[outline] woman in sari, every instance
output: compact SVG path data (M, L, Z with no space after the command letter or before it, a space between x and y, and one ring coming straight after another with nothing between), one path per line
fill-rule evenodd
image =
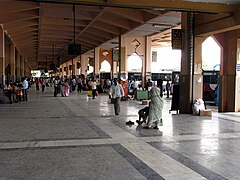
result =
M67 97L69 96L70 89L70 85L68 83L66 78L64 86L64 96Z
M160 87L153 86L149 93L149 97L151 101L149 106L150 106L149 110L149 114L146 125L143 127L148 129L151 128L158 129L158 126L162 126L162 114L164 102L163 98L162 89L158 88L161 87L162 87L162 83L159 83L158 86Z

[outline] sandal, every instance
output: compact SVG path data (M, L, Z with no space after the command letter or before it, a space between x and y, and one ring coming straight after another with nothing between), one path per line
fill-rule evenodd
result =
M127 121L126 124L127 125L133 125L135 123L131 121Z

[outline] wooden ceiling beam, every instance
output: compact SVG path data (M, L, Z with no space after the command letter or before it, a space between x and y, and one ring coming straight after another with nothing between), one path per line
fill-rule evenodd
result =
M101 42L105 42L105 41L109 40L109 37L105 37L99 36L99 35L88 31L88 32L85 33L86 36L91 37L95 39L100 39Z
M32 10L39 9L39 3L35 2L25 2L21 1L23 2L17 1L7 1L3 2L0 2L0 17L3 14L9 13L13 13L17 12L26 11Z
M104 6L115 7L136 8L152 9L157 10L163 10L167 9L168 10L189 11L201 12L216 13L229 13L234 11L235 10L235 6L231 4L217 3L197 2L193 2L182 0L175 1L169 0L140 0L136 1L122 0L112 0L111 2L107 2L102 0L61 0L62 3L72 3L88 5L95 5ZM58 2L58 0L45 0L45 2Z
M38 18L34 19L24 21L20 21L12 23L11 22L7 23L4 24L4 29L8 30L11 29L26 28L24 27L34 26L38 25Z
M39 18L38 10L31 10L33 11L21 12L7 13L3 15L0 15L0 23L4 24L7 23L11 22L11 23L19 21L23 21L28 20Z
M118 27L126 30L130 30L132 26L131 23L131 21L123 19L124 18L119 18L119 16L109 13L104 13L104 15L103 13L99 19L98 17L98 21L108 24L112 26Z
M199 24L200 25L196 25L195 30L196 28L195 33L197 35L203 35L207 36L213 34L220 33L232 30L239 29L240 27L240 5L238 9L232 16L225 17L225 18L216 19L213 21L212 22L212 18L209 18L210 22L206 23L206 21L202 21L205 23L198 22ZM210 15L209 17L211 17Z
M111 39L115 37L113 34L103 31L98 31L100 30L92 27L93 28L89 29L88 33L90 33L96 35L96 36L108 39Z
M93 24L93 27L96 29L98 29L105 32L110 33L114 35L120 35L121 33L121 29L114 26L111 26L111 25L99 22L97 22Z
M107 11L113 14L115 14L126 19L128 19L136 22L141 24L144 23L143 14L144 13L140 10L132 9L116 8L107 8Z

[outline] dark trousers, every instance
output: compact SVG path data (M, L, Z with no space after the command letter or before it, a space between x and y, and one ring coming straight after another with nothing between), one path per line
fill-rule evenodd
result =
M42 91L43 93L45 89L45 85L42 85Z
M54 97L57 97L57 95L59 92L59 87L58 86L54 86Z
M93 89L92 92L92 98L94 99L96 95L96 89Z
M114 105L115 115L118 115L120 112L120 99L122 98L118 97L116 98L114 98Z
M82 88L82 87L81 83L78 83L78 86L77 91L80 92L81 92Z
M27 89L22 89L23 99L23 101L28 101L27 94Z

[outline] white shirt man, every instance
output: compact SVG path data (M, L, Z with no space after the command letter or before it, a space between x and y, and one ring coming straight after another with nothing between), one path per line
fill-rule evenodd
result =
M28 101L27 92L28 87L28 83L27 78L24 78L24 80L22 84L23 88L22 86L23 100L24 101Z
M124 95L124 91L122 85L118 83L116 77L114 80L114 84L111 86L109 94L110 94L111 98L115 99L114 100L114 105L115 115L119 115L120 111L120 101L121 97L125 96Z

